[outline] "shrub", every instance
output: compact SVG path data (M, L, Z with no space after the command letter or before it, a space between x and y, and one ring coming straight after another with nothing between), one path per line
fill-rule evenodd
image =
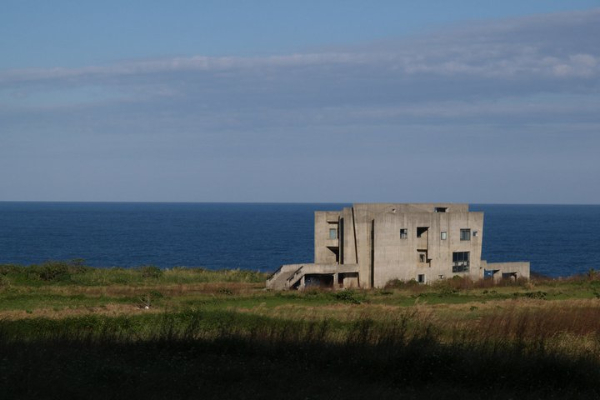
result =
M409 280L411 281L406 281L398 279L395 279L388 281L384 287L386 289L398 289L415 287L421 285L414 279Z
M80 258L78 259L74 259L69 261L68 264L69 268L69 272L72 274L79 274L88 272L92 270L92 268L85 265L85 260Z
M546 292L538 291L536 292L530 292L524 293L524 296L531 299L542 299L542 300L546 298L547 294Z
M459 293L459 290L458 290L454 288L449 285L441 285L438 289L438 296L441 297L447 297L455 295Z
M62 281L69 280L71 276L68 263L62 262L54 261L50 261L38 266L36 265L30 267L30 271L33 275L46 282Z
M354 290L345 290L338 292L334 293L334 297L336 300L352 304L361 304L362 300Z
M139 268L140 273L141 273L143 278L152 278L157 279L161 277L163 273L163 272L159 267L153 266L144 266Z
M7 264L3 265L0 265L0 275L6 275L13 274L17 273L22 270L23 267L17 265L11 264Z

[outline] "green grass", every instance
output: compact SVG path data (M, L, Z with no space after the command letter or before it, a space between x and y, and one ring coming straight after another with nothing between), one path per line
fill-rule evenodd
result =
M497 399L520 398L598 398L600 376L600 282L595 274L564 280L536 280L499 285L455 279L430 286L396 282L386 289L333 291L275 292L264 290L265 274L238 270L220 271L179 268L164 271L154 267L95 269L76 261L28 266L0 266L0 392L3 398L286 398L295 399L316 398L482 398Z
M89 307L106 306L108 303L115 302L129 301L129 299L101 297L89 297L81 294L75 295L42 294L32 293L17 293L7 294L3 293L0 297L0 310L11 310L28 309L30 310L42 307L47 308L54 308L59 307L63 308L74 307Z
M528 398L593 398L599 395L597 385L600 375L597 358L591 355L566 356L549 351L538 343L489 336L476 340L470 335L456 335L450 340L444 339L440 330L409 312L385 322L362 319L345 323L337 321L294 321L228 312L189 311L182 313L113 318L90 316L60 320L30 319L15 321L0 321L0 389L7 398L143 398L147 399L200 397L205 398L345 398L394 397L479 398L484 394L489 399Z
M79 260L66 262L58 261L52 261L37 265L24 266L14 265L0 265L0 286L23 286L36 287L48 285L61 286L79 285L84 286L103 286L118 285L139 286L157 284L186 284L224 282L251 283L263 283L269 274L245 270L223 270L215 271L202 268L190 268L178 267L171 269L162 269L152 266L145 266L127 269L121 268L93 268L85 266Z

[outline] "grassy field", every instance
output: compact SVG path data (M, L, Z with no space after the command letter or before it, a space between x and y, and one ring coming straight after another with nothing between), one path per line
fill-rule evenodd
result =
M179 268L164 271L151 266L134 269L93 269L75 261L29 266L0 266L0 392L3 398L288 398L292 399L321 398L458 398L600 398L600 279L595 273L564 280L536 279L504 286L453 279L431 286L395 282L387 288L369 291L308 290L303 292L270 292L264 290L265 274L247 271L214 271Z

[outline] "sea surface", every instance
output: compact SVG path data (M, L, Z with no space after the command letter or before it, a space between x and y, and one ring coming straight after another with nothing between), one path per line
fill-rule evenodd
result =
M12 263L26 265L52 260L84 259L87 265L99 267L129 267L152 265L167 268L178 266L203 267L212 269L237 268L268 272L276 270L281 264L313 262L313 213L317 210L339 210L349 204L187 203L61 203L39 202L0 202L0 264ZM600 205L501 205L473 204L471 210L484 212L483 258L491 262L514 261L530 261L532 271L554 277L585 273L591 268L600 269Z

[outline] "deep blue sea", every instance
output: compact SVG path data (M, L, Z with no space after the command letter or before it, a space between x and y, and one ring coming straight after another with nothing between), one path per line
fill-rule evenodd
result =
M338 210L348 204L152 203L74 203L0 202L0 264L13 263L27 265L52 260L85 259L87 265L101 267L154 265L164 268L177 266L204 267L212 269L239 268L271 272L283 264L313 261L313 213L317 210ZM572 275L585 272L591 268L600 269L600 205L486 205L474 204L470 210L485 212L483 258L491 262L530 260L532 271L555 277Z

